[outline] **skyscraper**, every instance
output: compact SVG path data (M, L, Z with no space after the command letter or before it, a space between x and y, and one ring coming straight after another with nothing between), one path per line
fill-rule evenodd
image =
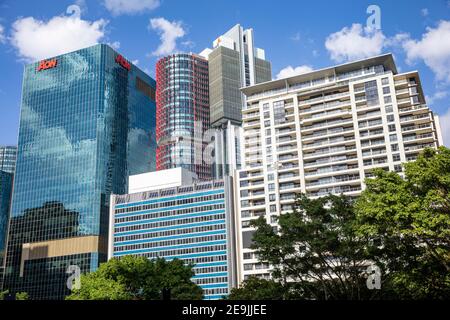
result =
M0 284L1 286L3 271L3 262L6 237L9 215L11 195L12 191L13 178L13 174L11 173L0 170Z
M15 146L0 146L0 170L5 172L14 173L17 151L17 147Z
M199 179L206 179L211 178L212 174L211 160L202 158L206 155L205 149L208 145L203 136L210 126L209 100L208 63L204 58L194 54L179 53L162 58L158 61L156 67L156 77L158 85L156 93L157 115L157 170L163 170L178 167L183 167L197 174Z
M24 71L24 75L18 149L5 268L4 288L13 292L25 291L34 299L59 299L69 292L65 282L70 275L66 273L69 264L83 272L94 271L107 257L109 198L110 193L126 193L129 175L155 170L155 81L107 45L100 44L27 65Z
M438 118L427 106L418 71L398 73L391 53L375 57L331 67L296 76L255 85L243 89L247 102L243 114L245 169L239 171L238 214L239 268L240 282L251 275L269 277L269 266L260 262L250 247L254 229L250 225L251 220L263 216L272 227L277 228L276 216L292 210L297 194L301 192L312 198L333 194L343 194L353 197L358 196L365 187L364 179L372 176L373 169L377 168L402 173L402 163L416 159L420 151L427 147L436 148L443 144Z
M265 51L255 47L253 29L244 29L238 24L222 35L213 42L213 49L206 49L199 54L208 58L209 70L209 84L211 119L211 125L218 129L215 138L215 157L216 161L215 176L219 177L232 174L233 170L240 168L242 162L241 147L240 143L242 134L242 109L245 104L245 97L240 90L240 88L271 80L271 65L265 58Z

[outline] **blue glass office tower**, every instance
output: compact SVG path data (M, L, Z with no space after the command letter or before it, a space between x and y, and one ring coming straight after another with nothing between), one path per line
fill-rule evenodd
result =
M66 283L69 276L66 272L69 265L78 266L82 272L94 271L107 257L109 194L126 193L128 176L155 170L155 113L155 81L107 45L101 44L27 65L24 71L21 114L17 158L5 268L4 288L13 292L26 291L32 299L60 299L69 293Z
M226 177L222 180L199 182L195 184L124 195L115 195L111 197L111 235L109 257L120 257L126 255L138 255L152 259L160 257L170 260L177 258L194 265L193 270L195 274L192 280L202 288L204 293L204 299L219 299L228 295L232 287L236 287L236 248L234 227L233 194L231 177Z

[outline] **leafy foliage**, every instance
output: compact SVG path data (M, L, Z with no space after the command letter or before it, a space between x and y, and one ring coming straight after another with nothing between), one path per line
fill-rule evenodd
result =
M368 294L363 273L366 266L366 254L364 237L359 237L354 233L353 205L348 197L331 195L316 199L310 199L304 195L300 195L292 212L280 216L278 220L279 228L278 233L262 218L251 222L257 229L253 237L253 247L260 258L274 267L272 275L286 287L291 281L297 285L297 293L305 298L322 299L359 299Z
M252 276L245 280L239 288L233 288L230 293L228 297L229 300L282 300L286 295L286 289L278 282L271 280L260 279L256 277Z
M190 280L193 275L192 266L185 266L181 260L175 259L169 262L163 259L150 260L144 257L126 256L119 259L115 258L110 260L106 263L102 264L96 272L81 276L81 289L75 289L71 295L66 298L69 300L147 300L151 299L156 300L164 298L169 299L183 300L188 299L202 299L202 289Z
M383 269L396 296L411 299L438 298L450 298L450 150L442 146L439 150L427 149L421 154L415 162L405 163L405 175L404 179L396 173L379 170L375 171L375 179L366 179L367 187L359 199L356 206L356 215L358 222L358 233L367 236L378 246L373 246L370 255Z

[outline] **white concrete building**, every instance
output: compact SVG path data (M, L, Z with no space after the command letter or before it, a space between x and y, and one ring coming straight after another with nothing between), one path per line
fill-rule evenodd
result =
M392 55L388 54L324 69L292 77L262 83L241 89L246 96L246 105L243 111L244 149L244 169L238 171L237 223L239 252L239 282L251 275L269 277L268 266L260 263L249 248L253 230L249 225L250 220L263 216L276 228L274 217L291 210L297 193L301 192L313 197L323 196L329 193L356 196L365 188L364 179L371 176L372 169L377 168L398 172L402 171L401 163L416 159L420 151L427 147L435 148L443 144L438 118L427 106L417 70L398 74Z

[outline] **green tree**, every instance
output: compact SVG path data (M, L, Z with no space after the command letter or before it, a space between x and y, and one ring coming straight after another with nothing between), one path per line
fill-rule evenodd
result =
M17 293L16 294L16 300L28 300L29 298L29 296L27 292L19 292Z
M241 284L240 288L233 288L230 293L228 297L229 300L281 300L286 296L285 288L278 282L271 280L260 279L256 277L251 276Z
M279 226L278 230L267 224L265 219L261 218L252 222L256 229L253 238L253 247L262 261L269 263L274 267L273 275L285 288L291 283L296 284L290 291L296 291L296 296L311 299L358 299L367 298L370 294L367 289L363 272L366 268L366 240L355 235L353 205L350 199L344 196L329 195L318 199L310 199L303 194L298 197L293 211L279 216L278 221Z
M129 256L125 256L119 259L115 258L101 265L97 271L86 275L82 275L81 280L81 285L79 289L75 289L71 295L66 298L69 300L121 300L168 299L177 299L181 300L190 299L203 299L202 289L191 281L191 278L194 274L190 265L186 266L181 260L175 259L171 261L167 261L163 259L150 260L144 257Z
M372 260L376 261L382 269L388 288L399 298L417 299L432 298L450 298L450 150L441 146L438 150L426 149L421 153L416 161L404 164L405 172L404 179L397 173L380 170L373 171L376 177L365 181L367 187L358 200L355 208L359 234L370 238L374 244L369 253Z
M9 294L9 290L5 290L7 291L1 291L0 294L0 300L4 300L6 296L10 295Z

